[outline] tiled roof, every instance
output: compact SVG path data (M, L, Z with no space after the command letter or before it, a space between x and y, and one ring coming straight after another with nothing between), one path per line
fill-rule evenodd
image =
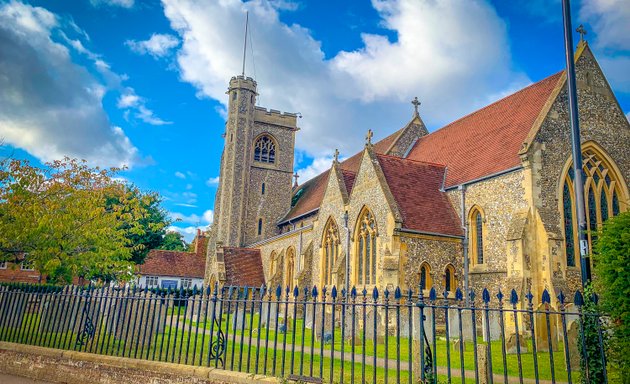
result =
M144 264L138 265L138 273L142 275L159 276L170 276L192 278L204 278L206 257L204 255L187 252L163 250L154 250L150 251L146 258Z
M444 166L435 164L415 161L392 156L376 155L390 190L402 215L404 228L422 232L456 236L462 236L461 223L445 192L440 192L445 170Z
M319 175L296 188L294 195L302 190L301 195L296 204L280 222L284 222L298 217L314 210L318 209L321 204L325 191L328 180L329 169ZM341 168L348 193L351 192L353 183L361 161L363 150L362 150L339 164ZM389 149L396 139L401 133L401 129L374 144L373 148L376 153L385 153Z
M430 134L419 139L407 157L409 159L443 164L448 167L446 183L447 187L456 185L507 170L520 165L519 151L540 112L560 79L562 71L525 88L454 122Z
M226 285L242 286L255 287L259 287L265 283L262 261L259 249L228 247L223 247L223 253L226 275Z

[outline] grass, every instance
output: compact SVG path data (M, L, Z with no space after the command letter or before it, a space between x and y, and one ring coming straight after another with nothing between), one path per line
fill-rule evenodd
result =
M223 315L221 328L226 337L225 369L249 372L265 373L276 376L287 375L293 369L297 375L301 363L308 376L313 366L313 375L329 380L332 363L335 376L332 381L338 382L341 378L341 361L338 357L332 360L320 351L346 351L343 367L344 382L352 382L351 371L354 366L355 379L360 379L364 369L366 381L371 382L376 372L376 382L396 382L400 374L400 382L408 382L409 376L407 369L410 356L409 337L401 337L398 345L395 336L390 337L387 344L379 341L375 349L373 341L366 339L364 350L362 337L354 348L355 354L360 354L365 350L366 364L359 361L349 362L353 346L349 342L341 342L341 330L336 328L334 336L335 343L322 345L309 328L302 331L303 320L295 320L295 332L283 333L270 329L266 346L267 329L263 329L260 335L260 347L257 347L259 315L250 318L247 314L244 322L248 325L252 323L252 330L234 331L228 326L232 321ZM19 327L0 328L0 338L5 341L119 356L197 365L207 365L210 336L202 331L212 328L215 338L218 330L217 325L187 320L182 316L169 316L174 314L184 315L185 307L175 307L165 319L164 331L148 337L143 345L121 336L122 341L110 333L106 333L104 327L98 327L93 339L83 346L76 344L77 332L39 332L40 315L26 314ZM459 349L444 339L436 339L435 345L437 367L446 367L450 356L452 382L462 382L460 376L461 358L465 371L475 371L475 361L472 343L466 343L466 350L460 358ZM567 381L567 372L564 365L564 352L560 350L553 353L556 381ZM551 380L551 372L548 352L538 352L538 378ZM503 363L500 341L491 342L493 373L503 374ZM533 353L521 354L521 367L525 378L535 378ZM395 364L390 361L389 370L373 366L373 358L386 358L395 360L400 356L401 371L397 373ZM508 376L518 377L518 359L516 355L508 355L506 361ZM579 383L579 372L572 372L572 380ZM281 346L285 343L289 346L284 353ZM447 375L439 375L440 379L447 380ZM531 343L527 340L527 347L531 352ZM217 363L212 359L211 367ZM419 365L419 360L412 363ZM310 353L312 346L314 353ZM282 367L284 361L284 373Z

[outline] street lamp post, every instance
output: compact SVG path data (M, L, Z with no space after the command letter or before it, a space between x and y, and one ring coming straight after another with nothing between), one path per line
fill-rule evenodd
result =
M584 179L582 167L582 158L579 123L574 58L570 5L570 0L562 0L564 28L564 36L566 59L566 69L570 119L572 138L572 150L574 177L574 190L578 231L582 285L585 287L590 279L589 249L586 231L585 205L584 196Z
M344 223L346 231L346 248L345 271L345 289L347 294L349 293L350 273L350 244L349 220L348 211L345 211L343 218L344 218Z

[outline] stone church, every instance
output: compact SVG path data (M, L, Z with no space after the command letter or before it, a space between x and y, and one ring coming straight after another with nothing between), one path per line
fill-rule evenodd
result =
M515 289L521 296L530 290L539 299L543 290L566 292L580 288L580 267L571 163L571 144L566 75L563 70L430 133L419 114L417 99L413 118L399 130L374 143L369 131L363 150L341 162L336 154L329 170L300 185L293 183L294 147L297 115L256 107L257 85L253 79L240 76L231 79L227 93L229 100L219 186L215 203L215 221L210 230L205 282L231 285L240 276L262 272L267 286L330 286L383 287L424 288L453 296L457 287L464 289L464 281L479 294L485 286L493 292ZM575 53L584 173L588 236L608 218L628 210L630 170L630 126L588 44L581 40Z

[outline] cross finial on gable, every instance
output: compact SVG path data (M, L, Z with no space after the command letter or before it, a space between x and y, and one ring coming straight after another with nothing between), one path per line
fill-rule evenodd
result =
M413 106L414 104L415 114L416 115L420 114L419 113L418 109L421 104L418 99L419 98L415 97L414 98L411 102Z
M367 133L365 139L366 137L366 144L365 142L366 147L371 147L372 145L372 141L373 133L371 129L369 129Z
M339 160L339 150L337 149L335 149L334 156L334 161L336 164Z
M294 185L297 186L298 184L298 180L299 176L297 172L298 171L296 171L293 176L294 180Z
M585 41L584 37L587 33L587 32L581 23L578 28L576 30L580 35L580 42L584 42Z

